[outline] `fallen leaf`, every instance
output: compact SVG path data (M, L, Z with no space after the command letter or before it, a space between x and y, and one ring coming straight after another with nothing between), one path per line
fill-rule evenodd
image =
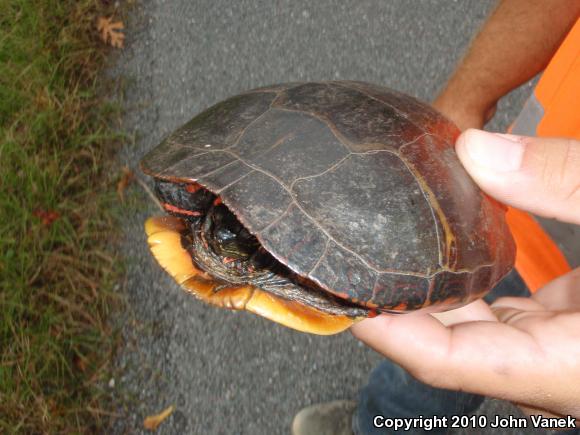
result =
M117 184L117 193L122 202L123 200L124 202L124 192L125 190L134 178L134 174L126 165L122 170L122 175Z
M47 406L52 414L55 415L58 410L58 406L57 402L53 399L49 399L47 402Z
M76 354L73 358L73 362L76 367L82 372L85 372L87 367L87 363L85 359L77 355Z
M102 17L98 18L97 25L97 29L100 33L100 36L103 42L107 43L114 47L119 48L123 48L125 35L121 31L125 28L121 21L112 22L112 16L110 17Z
M60 217L59 213L53 210L49 210L37 209L33 211L33 215L41 219L42 225L46 226L50 226L52 223Z
M174 410L174 406L171 405L160 413L159 414L146 417L143 424L144 428L152 431L156 430L161 423L168 417L171 415Z

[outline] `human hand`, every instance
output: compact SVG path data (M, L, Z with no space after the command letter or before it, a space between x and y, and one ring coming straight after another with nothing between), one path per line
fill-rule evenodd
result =
M549 415L571 415L580 420L580 268L549 283L529 298L508 297L499 299L489 306L480 300L460 309L435 315L416 313L405 315L383 315L357 323L350 329L356 337L406 369L419 380L436 387L465 391L508 400L517 404L529 413ZM464 166L483 190L505 203L545 216L580 224L580 141L565 139L545 139L493 134L469 129L457 141L457 152Z

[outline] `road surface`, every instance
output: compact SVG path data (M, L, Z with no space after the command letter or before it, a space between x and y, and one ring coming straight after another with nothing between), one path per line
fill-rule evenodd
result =
M355 79L383 84L426 100L431 100L450 74L472 36L493 5L493 1L386 0L330 1L227 1L155 0L136 6L127 27L127 44L113 72L127 78L124 129L136 138L123 152L120 158L135 169L140 157L170 132L213 103L247 89L277 82L334 79ZM128 214L124 246L127 262L128 311L122 318L124 344L117 359L118 372L109 387L125 393L126 407L118 409L122 416L115 423L115 433L140 433L144 417L175 404L176 410L158 431L164 434L287 434L293 415L305 405L336 399L353 399L379 357L347 334L325 338L294 332L250 314L221 311L202 304L180 290L149 255L142 227L145 218L159 210L135 189L134 194L144 199L138 212ZM490 129L503 131L519 110L531 88L529 83L503 100Z

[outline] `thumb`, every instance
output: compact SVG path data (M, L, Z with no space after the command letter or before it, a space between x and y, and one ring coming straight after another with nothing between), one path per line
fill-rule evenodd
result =
M456 147L459 158L466 169L476 182L486 193L507 204L542 216L555 218L564 221L580 224L580 141L561 138L539 138L493 133L468 128L458 139Z

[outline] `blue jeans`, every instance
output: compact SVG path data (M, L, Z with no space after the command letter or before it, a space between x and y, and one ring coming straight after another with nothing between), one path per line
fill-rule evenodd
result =
M372 371L368 383L361 389L357 409L353 418L353 432L357 435L381 434L392 433L393 429L378 428L373 425L374 416L409 418L418 417L447 416L449 420L452 415L465 415L477 409L484 400L483 396L431 387L416 380L403 369L389 360L385 360ZM489 303L501 296L530 296L529 292L518 273L514 270L495 287L485 299ZM441 434L446 433L448 429L430 429L429 434ZM405 434L425 433L423 429L417 429L405 430Z

